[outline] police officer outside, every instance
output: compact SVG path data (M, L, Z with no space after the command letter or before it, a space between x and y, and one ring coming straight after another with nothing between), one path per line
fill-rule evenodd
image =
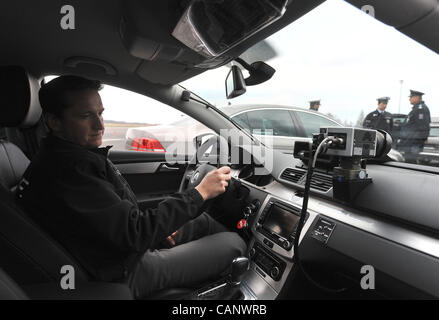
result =
M424 93L419 91L410 90L409 102L413 105L412 109L408 115L406 122L402 127L401 132L401 138L398 142L397 148L404 153L406 162L417 163L417 158L419 153L422 152L425 142L429 135L431 118L429 109L422 99Z
M389 97L382 97L377 99L378 103L377 109L367 115L363 122L363 128L380 129L386 131L387 133L391 134L393 127L392 117L391 113L385 111L386 108L390 99Z
M310 110L318 111L320 106L320 100L316 100L308 102L310 103Z

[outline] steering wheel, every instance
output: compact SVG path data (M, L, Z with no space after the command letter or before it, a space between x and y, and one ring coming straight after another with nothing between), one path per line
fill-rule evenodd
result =
M212 199L207 200L204 205L202 210L214 215L212 217L216 219L220 218L221 219L226 218L221 222L230 228L236 228L236 224L242 217L242 211L246 199L250 191L246 188L241 187L241 183L232 177L224 193ZM211 145L212 140L216 140L216 136L208 140L200 146L196 153L192 158L186 168L180 184L179 191L181 193L189 189L194 188L201 182L208 173L218 168L217 167L208 163L197 163L197 155L204 155L204 153Z
M206 141L197 148L196 147L196 152L190 161L186 168L179 188L179 192L183 192L191 188L195 188L209 172L215 170L216 167L207 163L201 164L197 162L198 155L204 155L207 150L214 145L217 140L217 136L212 136Z
M214 166L209 164L201 164L193 163L195 156L188 165L185 171L179 188L179 192L183 192L186 190L196 187L208 173L218 168Z

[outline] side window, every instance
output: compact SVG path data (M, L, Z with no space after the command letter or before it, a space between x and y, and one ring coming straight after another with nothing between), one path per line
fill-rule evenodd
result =
M233 120L240 126L244 129L250 129L250 127L248 121L247 112L246 114L245 112L238 115L232 117Z
M320 127L333 126L340 126L340 125L333 121L321 116L312 113L296 111L296 114L301 121L303 125L305 132L306 136L312 138L312 135L320 132Z
M104 84L103 89L99 91L104 109L103 116L105 129L102 141L102 146L113 145L112 150L131 150L145 152L163 153L166 152L180 154L193 155L195 151L193 140L195 136L205 133L213 133L213 131L194 119L188 116L176 109L144 95L116 87ZM49 76L45 78L46 83L56 77L54 76Z
M250 111L247 113L249 124L253 134L264 135L285 136L293 137L292 136L297 136L291 116L288 110L276 109L266 109L262 110L258 110Z

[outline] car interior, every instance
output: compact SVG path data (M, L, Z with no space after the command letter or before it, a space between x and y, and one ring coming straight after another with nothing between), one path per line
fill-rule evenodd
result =
M191 299L198 300L221 299L269 300L284 299L435 299L439 297L439 201L436 188L439 184L439 168L384 160L378 158L360 159L333 150L314 159L309 152L309 142L296 143L294 154L286 154L265 146L218 109L179 83L239 58L247 49L303 16L324 2L320 0L238 1L240 6L263 6L268 4L282 14L262 28L248 32L241 40L221 43L228 48L209 46L197 52L176 38L177 26L192 4L217 5L218 1L137 1L75 1L75 30L64 30L60 25L60 2L52 0L37 2L18 0L0 3L0 21L2 49L0 53L1 128L0 153L0 299L134 299L127 284L96 282L68 252L29 217L16 201L15 192L20 186L22 176L47 132L38 98L38 90L47 75L76 74L147 96L170 106L199 121L218 134L225 129L239 133L240 140L226 139L227 148L214 151L201 161L195 157L123 150L110 150L109 157L129 183L136 195L141 208L153 208L168 196L194 186L220 163L231 166L232 182L225 194L210 202L205 210L229 229L238 232L247 243L248 248L245 259L236 262L226 280L221 278L196 288L171 288L157 292L144 299ZM376 17L439 54L439 40L431 30L439 30L439 2L435 0L379 1L348 0L360 9L366 5L375 6ZM366 173L368 178L357 184L335 179L340 165ZM74 266L76 290L63 290L60 286L60 268L65 265ZM212 141L218 142L218 136L210 135L207 141L195 141L202 155ZM373 287L365 288L364 279L373 269ZM384 135L383 141L373 140L385 150L391 144ZM233 295L224 295L224 282L234 287ZM344 131L335 134L337 140L357 132ZM268 15L268 11L259 13L262 18ZM236 227L244 217L244 226ZM313 143L324 143L316 137Z

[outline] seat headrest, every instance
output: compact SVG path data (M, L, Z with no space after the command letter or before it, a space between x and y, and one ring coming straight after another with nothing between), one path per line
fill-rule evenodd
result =
M37 79L29 75L23 67L17 66L0 66L0 126L9 127L30 127L37 123L41 116L42 112L38 97L38 91L40 87Z

